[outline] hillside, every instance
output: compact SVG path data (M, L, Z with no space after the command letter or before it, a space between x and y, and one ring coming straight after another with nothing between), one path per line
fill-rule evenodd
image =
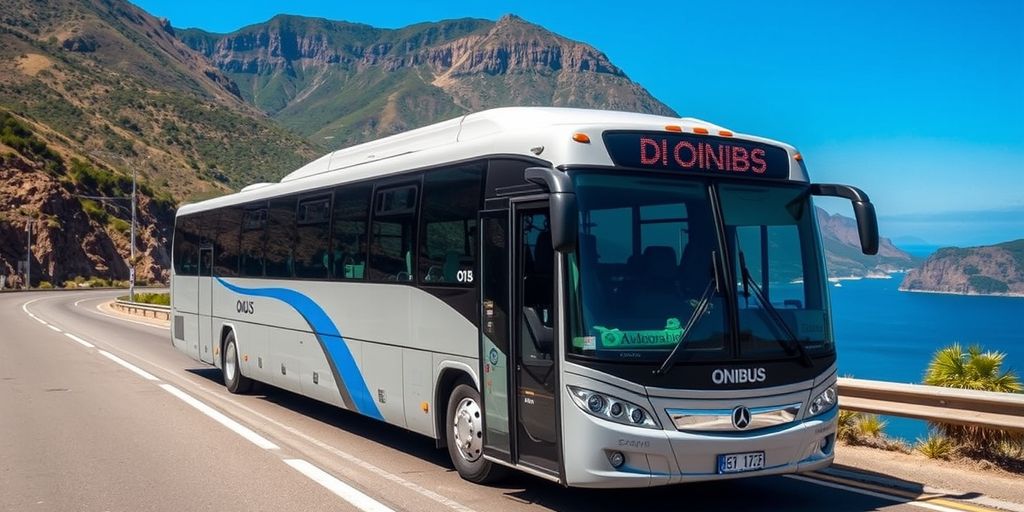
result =
M836 214L830 214L820 208L816 208L817 218L826 254L826 261L829 277L880 277L893 272L909 269L920 263L918 259L896 247L889 238L881 237L877 255L865 255L861 250L858 232L855 219Z
M900 287L900 291L919 291L949 293L968 295L1007 295L1024 296L1024 238L995 245L965 248L951 247L941 249L932 254L924 263L921 268L908 272Z
M249 182L281 176L321 152L297 136L289 133L238 97L237 85L200 55L176 39L170 26L123 0L52 1L6 0L0 14L0 111L6 136L0 151L0 210L8 220L0 223L0 272L12 274L17 260L24 258L24 223L16 219L27 216L51 220L39 224L33 261L48 270L34 273L34 280L60 281L81 274L123 279L127 277L126 256L130 248L120 232L130 217L123 201L97 202L82 196L123 196L129 192L131 171L138 171L143 197L140 201L141 251L140 277L160 280L166 275L168 234L176 201L220 194ZM165 207L151 211L149 205L158 199Z
M238 83L240 96L289 128L316 141L339 147L407 130L473 111L511 105L573 106L677 115L629 78L596 48L564 38L510 14L497 21L464 19L418 24L398 29L384 29L338 21L280 15L264 23L249 26L229 34L213 34L197 29L175 30L181 40L210 59L227 76Z

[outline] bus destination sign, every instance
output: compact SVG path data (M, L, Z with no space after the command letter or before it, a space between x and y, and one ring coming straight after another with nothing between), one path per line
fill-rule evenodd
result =
M779 179L789 179L789 160L787 152L779 147L750 141L721 137L655 132L605 132L604 137L605 144L614 163L619 166L709 174Z

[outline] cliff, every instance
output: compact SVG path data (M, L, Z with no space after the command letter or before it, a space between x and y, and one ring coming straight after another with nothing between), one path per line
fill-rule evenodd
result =
M226 75L238 83L241 96L285 126L313 140L340 147L407 130L473 111L503 106L530 105L599 108L676 115L673 111L631 80L601 52L591 46L565 38L510 14L497 21L464 19L418 24L398 29L381 29L359 24L279 14L265 23L249 26L229 34L213 34L196 29L177 30L178 37L191 48L204 54Z
M921 267L907 273L900 287L900 291L918 291L948 293L968 295L1001 295L1024 296L1024 238L995 245L964 248L950 247L941 249L932 254Z
M826 255L826 261L829 277L881 277L893 272L902 271L916 266L920 261L898 248L887 238L881 236L878 255L865 255L861 250L858 232L855 219L836 214L830 214L820 208L816 208L817 218Z

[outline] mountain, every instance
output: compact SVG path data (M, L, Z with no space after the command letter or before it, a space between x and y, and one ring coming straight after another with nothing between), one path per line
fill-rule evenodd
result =
M994 245L964 248L950 247L940 249L931 255L920 268L907 273L900 287L900 291L917 291L951 293L967 295L1005 295L1024 296L1024 238Z
M881 237L877 255L865 255L861 250L858 231L855 219L836 214L831 214L816 206L816 213L824 247L829 277L881 277L893 272L912 268L919 263L918 259L898 248L887 238Z
M265 23L249 26L229 34L214 34L197 29L175 30L179 38L191 48L202 53L239 86L240 96L289 128L313 141L329 141L332 147L345 146L487 108L517 105L570 106L655 113L676 116L675 112L632 81L601 52L591 46L565 38L510 14L495 22L476 19L460 19L418 24L398 29L382 29L359 24L279 14Z
M130 218L124 196L130 192L132 170L139 174L140 278L165 279L174 204L184 199L222 194L248 182L280 177L322 152L298 136L283 129L240 97L236 83L177 39L169 25L123 0L4 0L0 18L0 210L7 221L0 223L0 273L12 275L18 261L25 259L24 217L39 218L33 251L34 280L61 281L79 275L126 279L129 243L123 229ZM117 197L100 202L87 197Z

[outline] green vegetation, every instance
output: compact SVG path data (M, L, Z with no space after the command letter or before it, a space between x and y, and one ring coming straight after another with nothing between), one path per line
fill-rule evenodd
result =
M42 141L37 138L29 126L16 118L7 111L0 110L0 142L14 149L29 159L42 162L48 172L55 172L63 168L63 163L59 155L52 150Z
M872 414L861 414L856 423L856 429L858 434L865 437L878 439L884 436L884 432L887 422L881 419L878 415Z
M1006 354L994 351L985 351L982 346L975 344L965 350L958 342L937 351L930 362L924 378L924 384L945 387L1009 393L1019 393L1024 389L1013 370L1001 370ZM932 428L951 443L958 454L974 459L989 459L1003 467L1014 468L1022 465L1021 459L1014 456L1024 453L1024 435L1016 432L982 428L983 427L940 423L933 423Z
M73 182L98 195L110 197L124 197L130 195L132 188L132 181L130 177L118 174L96 167L89 162L75 158L71 159L71 168L68 174Z
M997 279L982 275L970 275L968 281L972 289L977 292L985 294L998 293L1005 293L1009 291L1009 286L1004 282Z
M135 302L139 303L148 304L170 306L170 293L153 293L143 292L135 294ZM130 295L119 296L118 299L126 301L130 299Z
M942 459L947 460L953 456L955 450L955 446L949 439L944 436L935 434L931 434L925 439L919 439L914 448L919 452L931 459Z

